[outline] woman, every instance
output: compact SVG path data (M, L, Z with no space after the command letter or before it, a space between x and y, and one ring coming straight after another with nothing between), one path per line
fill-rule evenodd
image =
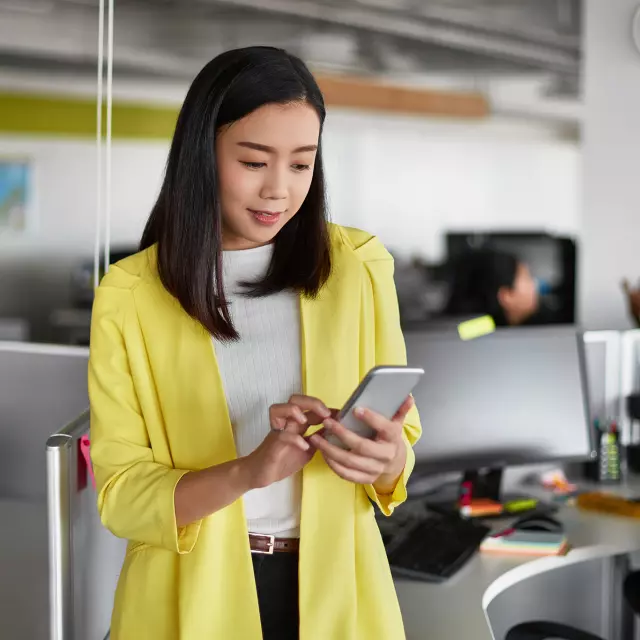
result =
M98 505L102 520L113 533L130 540L116 595L111 634L112 640L195 640L214 639L391 640L404 637L401 617L371 501L388 514L406 498L406 483L414 461L411 446L421 433L417 414L409 398L392 421L366 412L362 418L377 430L377 439L365 441L347 432L332 417L371 366L405 362L390 257L378 240L363 232L326 224L321 145L325 108L318 86L302 61L278 49L254 47L223 53L205 67L192 84L179 115L161 192L144 231L140 252L113 267L97 291L92 320L90 378L92 456L99 491ZM320 433L304 437L311 424L322 423L351 449L332 447Z
M536 282L527 266L511 254L485 249L466 253L454 263L451 292L447 308L447 315L461 316L472 314L484 314L492 316L497 326L516 326L528 323L539 310L539 298Z

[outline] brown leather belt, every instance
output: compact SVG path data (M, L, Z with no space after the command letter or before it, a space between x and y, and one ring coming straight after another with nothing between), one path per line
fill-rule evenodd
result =
M299 553L299 538L278 538L274 536L261 534L249 533L250 548L252 553L272 555L274 552Z

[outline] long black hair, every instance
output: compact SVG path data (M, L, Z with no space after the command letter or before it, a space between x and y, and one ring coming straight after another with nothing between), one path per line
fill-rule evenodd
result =
M225 52L208 63L193 81L179 114L160 193L145 227L140 244L141 251L157 243L157 269L164 287L178 300L185 311L199 322L218 340L236 340L239 336L233 325L225 296L222 273L222 222L215 148L216 135L221 127L239 120L265 104L305 102L317 111L322 129L326 113L322 94L313 76L301 60L283 50L269 47L249 47ZM331 259L321 146L319 141L310 190L299 211L276 236L272 261L264 278L252 285L247 295L262 296L289 289L313 298L331 275Z
M519 262L517 258L510 254L490 249L485 249L467 252L453 262L451 285L451 292L446 310L447 314L457 316L473 314L487 314L493 317L497 325L502 326L507 325L507 319L499 301L499 291L504 287L513 288L517 273Z

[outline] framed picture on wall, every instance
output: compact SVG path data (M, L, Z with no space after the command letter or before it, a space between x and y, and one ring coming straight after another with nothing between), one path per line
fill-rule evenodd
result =
M30 160L23 158L4 158L0 155L0 232L8 231L21 233L26 231L30 225L31 186L32 170Z

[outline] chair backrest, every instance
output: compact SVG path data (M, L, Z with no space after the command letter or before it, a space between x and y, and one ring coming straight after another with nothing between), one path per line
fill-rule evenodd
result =
M628 554L619 549L603 547L588 547L576 550L566 557L549 557L526 563L504 574L489 587L483 596L483 607L494 640L503 640L510 629L522 623L533 621L544 621L567 625L604 638L621 638L620 627L623 623L622 606L622 581L628 570Z
M88 476L87 469L81 450L81 439L89 432L89 414L85 412L71 424L50 437L47 443L47 463L50 588L50 640L104 640L108 633L116 585L126 550L126 541L116 538L102 527L96 505L96 495Z
M46 465L44 444L48 436L60 425L66 424L88 407L87 375L88 348L69 347L22 343L0 342L0 499L39 501L45 502L46 496Z

